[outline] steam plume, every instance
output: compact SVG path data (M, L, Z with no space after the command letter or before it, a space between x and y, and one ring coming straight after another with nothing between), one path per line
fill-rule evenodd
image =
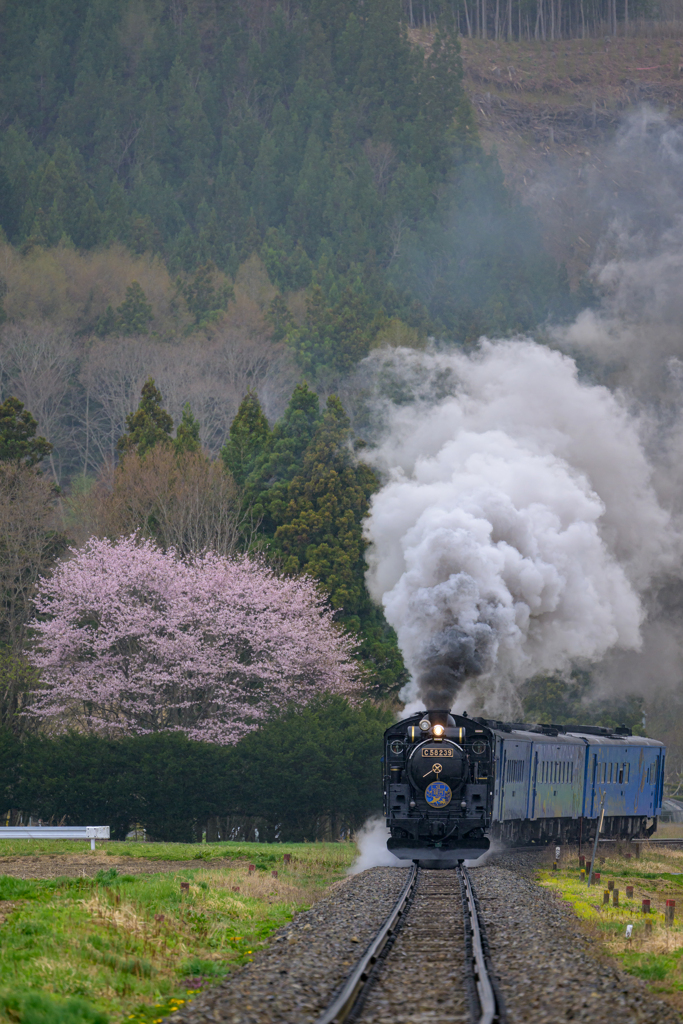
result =
M581 383L572 358L528 340L483 342L475 353L417 353L406 349L373 353L366 366L378 381L390 379L411 402L385 402L383 440L369 457L387 482L375 496L367 524L369 589L396 630L411 678L404 700L420 699L428 706L452 706L463 686L475 680L485 705L498 712L513 703L514 685L540 671L566 670L576 660L596 661L612 649L639 650L644 616L642 597L653 577L673 564L675 542L669 515L658 502L641 437L641 424L619 396L605 387Z

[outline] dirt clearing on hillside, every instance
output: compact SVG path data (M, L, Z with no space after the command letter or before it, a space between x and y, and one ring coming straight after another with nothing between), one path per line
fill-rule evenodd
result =
M548 252L566 266L572 286L578 286L594 262L596 248L613 213L605 197L618 199L633 183L614 174L613 145L617 131L642 105L665 112L674 124L683 120L683 30L680 38L576 39L551 42L503 42L462 38L461 43L465 89L471 101L479 133L486 150L497 154L507 183L538 216ZM432 37L428 32L412 31L413 42L429 48Z

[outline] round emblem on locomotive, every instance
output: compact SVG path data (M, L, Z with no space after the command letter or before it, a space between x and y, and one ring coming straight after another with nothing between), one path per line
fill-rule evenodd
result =
M452 792L449 786L444 782L440 781L436 781L429 784L425 791L425 798L431 807L436 808L442 808L448 805L451 800Z

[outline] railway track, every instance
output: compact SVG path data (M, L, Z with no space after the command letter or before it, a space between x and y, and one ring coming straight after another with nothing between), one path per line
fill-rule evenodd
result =
M486 935L481 921L476 894L467 869L461 866L452 871L429 871L413 865L406 883L394 906L363 954L316 1024L405 1024L423 1021L433 1024L506 1024L505 1009L492 972Z

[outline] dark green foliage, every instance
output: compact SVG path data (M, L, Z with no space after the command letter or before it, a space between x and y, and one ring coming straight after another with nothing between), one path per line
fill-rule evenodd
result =
M272 282L284 291L296 290L308 287L312 278L313 265L300 241L294 246L286 232L269 227L260 250L261 256Z
M294 327L294 320L282 296L278 294L272 301L267 312L266 318L272 327L272 336L274 341L278 342L283 340Z
M349 422L338 398L330 395L327 407L303 456L301 468L289 483L286 492L270 501L270 514L276 526L273 547L283 555L285 572L291 573L306 572L320 580L330 595L332 607L344 610L346 616L357 616L365 600L362 521L368 510L369 498L379 483L372 469L356 461L351 449Z
M252 445L254 450L259 443L260 449L254 458L254 468L245 481L247 496L252 500L256 513L263 517L262 530L268 536L273 536L278 525L276 508L287 501L287 487L300 468L306 450L311 441L320 418L318 396L304 382L296 386L284 415L271 432L263 433L259 416L260 406L249 411L250 420L249 440L242 443ZM240 412L247 411L243 403ZM258 406L258 401L253 395L253 399Z
M255 18L252 3L171 6L144 2L134 14L127 0L45 0L4 5L0 37L0 87L4 115L0 132L0 225L11 242L26 248L63 242L86 248L119 240L136 252L161 252L185 277L179 287L197 327L213 321L226 306L231 292L213 284L213 266L231 274L252 252L259 252L275 285L283 291L307 288L316 279L324 290L324 304L313 294L309 321L291 340L306 372L343 372L367 351L376 315L398 316L415 300L428 306L434 325L467 340L481 329L516 330L557 309L566 289L520 208L510 201L495 161L482 155L464 92L457 35L448 4L433 9L439 26L429 52L408 42L399 0L317 2L297 0L285 6L262 4ZM122 312L107 310L97 328L103 333L147 331L150 317L139 294Z
M15 800L19 775L19 765L26 748L11 729L5 724L0 730L0 790L4 797L3 803L6 809L15 805Z
M184 283L179 280L177 285L179 292L183 295L189 311L194 317L196 326L202 326L211 322L219 316L221 311L227 308L228 303L234 296L232 289L226 285L216 289L213 281L215 269L214 264L210 261L198 268L192 279Z
M176 432L176 438L173 443L174 448L177 454L185 452L197 452L201 450L200 433L200 425L198 420L194 417L189 401L183 407L182 417Z
M95 329L97 334L104 336L111 334L126 335L134 335L146 333L153 318L153 311L139 282L133 281L126 290L125 300L114 310L111 304L107 306L105 312L99 319Z
M622 725L632 728L635 733L643 735L643 698L633 696L597 699L591 698L594 687L589 671L573 669L568 679L560 674L535 677L525 683L521 693L525 720L529 722L564 725L599 725L613 728Z
M7 649L0 647L0 730L7 730L7 733L0 732L0 743L4 742L4 737L10 733L17 737L37 729L40 720L23 714L28 703L30 694L39 687L39 672L24 658L13 654Z
M158 444L170 444L173 421L162 405L163 399L152 378L149 378L143 386L141 394L141 400L137 410L126 417L126 425L128 433L121 437L117 443L117 450L123 453L135 451L141 456Z
M132 779L130 775L130 756L124 743L76 733L58 737L34 736L25 740L17 768L17 781L7 806L34 808L33 812L45 820L66 818L68 822L76 824L88 821L110 824L113 837L124 838L131 813L126 803Z
M326 303L321 286L317 285L312 288L307 303L307 312L305 324L301 329L291 329L287 334L287 340L296 353L299 362L305 372L312 373L328 370L335 375L347 374L354 365L368 354L372 340L382 323L364 291L356 292L347 287L337 302L330 304Z
M32 415L16 397L10 395L0 406L0 462L8 462L29 467L35 466L50 454L53 446L43 437L36 437L37 422Z
M175 732L118 739L72 734L59 737L31 736L21 746L7 733L0 732L0 782L4 805L22 808L45 819L109 823L113 838L123 839L130 826L141 823L156 840L191 842L200 837L203 825L210 816L257 819L261 842L276 836L284 840L315 839L343 827L358 828L368 815L381 809L381 760L383 732L394 716L369 703L354 709L341 697L321 696L317 703L268 724L233 747L194 742Z
M95 327L95 331L99 336L104 337L118 332L118 318L116 312L111 304L108 304L104 312L97 322Z
M124 785L122 794L135 793L137 808L136 820L142 821L152 836L166 841L191 842L196 832L194 821L229 810L229 801L234 791L234 780L231 776L233 749L189 741L179 734L162 733L125 741L129 786Z
M125 301L117 308L119 332L123 334L132 335L146 332L153 318L153 311L151 306L147 301L144 291L136 280L127 287Z
M294 712L268 725L240 742L235 749L237 788L235 810L246 815L257 815L265 819L260 825L260 839L296 842L318 838L331 827L332 836L339 833L339 826L358 828L370 814L381 809L381 758L383 733L393 719L392 714L368 703L354 710L340 697L322 697L317 704Z
M221 451L223 461L238 485L242 486L255 468L257 458L269 450L271 434L267 420L262 410L256 393L249 391L243 400L236 416L231 425L229 435Z
M109 824L114 838L124 839L130 823L143 822L154 837L171 841L193 841L194 817L218 812L214 800L218 792L216 786L225 780L223 771L217 771L216 759L226 758L226 750L209 744L192 743L179 734L163 733L117 740L88 735L68 734L54 739L45 736L33 737L25 742L21 759L21 778L13 794L12 806L30 807L45 820L66 817L69 822L80 823L90 820Z

